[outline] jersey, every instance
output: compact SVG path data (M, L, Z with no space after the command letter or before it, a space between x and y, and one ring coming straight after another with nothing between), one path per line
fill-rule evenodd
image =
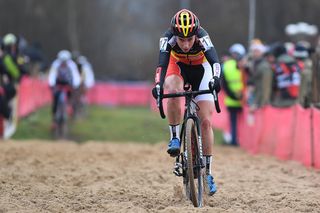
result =
M56 84L59 85L68 85L72 86L72 72L70 67L68 66L66 62L62 62L57 68L57 73Z
M298 97L301 78L301 67L296 63L289 63L287 64L282 62L274 65L273 69L275 73L276 86L279 91L284 98L296 98Z
M177 36L174 35L171 29L169 29L165 32L163 37L160 38L159 47L160 45L159 63L158 67L162 68L161 78L160 79L160 83L163 84L170 58L171 57L175 58L176 61L179 62L190 65L197 65L201 64L207 60L212 67L214 63L219 63L218 57L216 51L212 42L206 30L200 27L195 35L196 37L195 41L189 52L186 53L181 50L177 43Z
M69 60L64 62L58 59L56 59L51 65L48 77L48 82L50 87L52 87L58 84L62 81L63 81L68 84L74 88L77 88L80 84L80 76L78 71L77 66L72 60Z

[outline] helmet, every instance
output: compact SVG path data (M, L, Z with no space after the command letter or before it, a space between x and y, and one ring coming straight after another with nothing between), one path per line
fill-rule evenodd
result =
M185 38L193 36L197 31L200 26L200 22L196 15L190 11L186 9L181 9L183 10L178 11L173 17L171 21L171 27L174 34L175 35Z
M60 53L57 54L57 58L63 61L65 61L71 59L71 55L70 51L66 50L62 50L58 52Z
M3 44L4 46L8 46L16 44L17 40L16 36L14 34L10 33L8 34L6 34L3 39Z
M242 44L238 43L236 43L232 45L229 49L230 54L235 54L241 58L246 54L246 52L245 48Z
M77 63L81 64L85 64L89 62L88 61L86 57L81 55L77 58Z

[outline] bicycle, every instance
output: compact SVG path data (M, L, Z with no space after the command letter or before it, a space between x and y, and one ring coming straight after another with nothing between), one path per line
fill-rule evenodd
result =
M69 106L68 99L68 93L70 93L70 86L66 85L61 85L57 86L57 106L56 111L54 115L54 118L55 126L53 134L54 134L54 138L57 139L66 138L68 130L67 126L68 118L68 110Z
M200 120L196 112L200 109L194 99L195 96L202 94L206 94L210 93L213 94L216 111L219 113L221 112L217 94L215 90L211 91L212 90L191 91L189 86L184 85L184 92L180 92L161 95L161 90L159 85L156 86L158 96L157 100L157 104L160 114L163 119L166 117L164 113L162 100L166 98L185 97L185 107L182 126L180 135L182 147L182 151L179 156L176 157L175 165L173 173L179 177L183 177L183 183L187 198L190 199L195 207L203 207L205 178L205 166L203 161L201 133L200 124Z

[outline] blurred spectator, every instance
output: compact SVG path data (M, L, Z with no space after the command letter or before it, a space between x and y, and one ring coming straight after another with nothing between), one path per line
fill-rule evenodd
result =
M225 104L228 110L229 114L231 134L231 142L230 140L231 145L238 145L237 138L237 124L238 116L242 109L242 103L243 91L244 87L242 74L243 64L243 59L245 55L245 49L242 44L236 43L231 46L229 50L231 57L225 61L223 65L222 80L224 89L226 93ZM228 137L225 137L226 142L228 143Z
M319 34L317 41L315 51L312 58L313 65L312 80L312 101L313 105L320 108L320 36Z
M25 47L24 53L27 57L28 56L30 62L29 71L31 75L36 75L43 71L47 69L48 65L48 63L42 48L41 44L38 42L33 42L33 43L26 48Z
M299 95L298 99L300 104L304 107L310 107L310 106L312 99L312 62L309 56L309 51L307 50L311 47L308 44L300 42L298 42L295 47L293 54L298 64L302 71L301 74L301 82L299 91Z
M0 112L5 118L10 120L12 117L12 110L10 105L10 101L15 97L16 93L16 85L20 76L20 72L19 67L16 60L17 58L17 40L16 36L10 33L4 36L1 44L2 50L0 54L0 60L1 58L0 65Z
M248 103L251 110L255 110L257 108L261 107L270 103L272 86L272 75L273 77L272 69L270 64L264 56L267 50L266 46L260 41L256 41L251 44L250 49L250 53L252 61L251 75L248 81Z
M276 107L287 107L291 106L296 103L297 103L301 78L301 69L296 62L294 58L287 54L287 51L283 43L278 43L272 47L272 53L276 60L275 64L273 66L273 84L272 99L271 104Z

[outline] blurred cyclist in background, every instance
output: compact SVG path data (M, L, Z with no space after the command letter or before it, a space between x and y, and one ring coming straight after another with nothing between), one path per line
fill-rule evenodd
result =
M162 93L164 88L168 93L175 93L183 90L185 83L190 83L193 91L209 89L209 82L211 88L219 92L220 88L219 78L220 74L220 65L216 51L207 32L200 26L200 22L196 15L189 10L183 9L176 13L171 20L171 26L160 39L160 47L159 64L156 73L155 83L160 85ZM195 99L200 109L197 113L201 122L201 128L203 139L203 151L207 177L207 182L209 189L209 194L212 195L216 192L216 186L211 172L214 138L211 121L214 108L213 101L213 95L208 94L198 95ZM167 106L167 112L170 134L171 135L167 152L173 157L178 156L180 152L180 123L182 119L181 110L180 98L169 98ZM152 91L154 97L157 98L157 93L155 87Z
M52 91L53 98L52 113L53 117L56 112L57 108L57 99L59 96L59 86L69 86L70 90L68 96L70 98L72 90L78 88L81 80L77 66L73 60L71 58L71 53L67 50L61 50L57 55L57 57L52 64L50 68L48 79L48 82L50 87ZM52 126L54 129L55 124L53 118L53 126Z
M73 101L74 117L76 117L79 115L83 114L83 108L85 104L85 96L87 91L91 88L92 88L95 82L93 69L92 66L85 56L81 55L79 55L74 59L77 65L79 73L81 80L80 86L74 91Z

